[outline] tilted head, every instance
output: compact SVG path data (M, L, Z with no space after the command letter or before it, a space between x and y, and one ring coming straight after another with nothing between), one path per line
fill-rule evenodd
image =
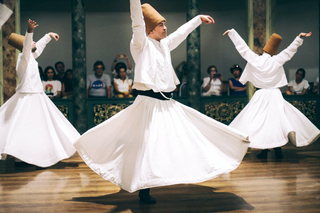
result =
M151 32L155 33L156 38L154 39L161 39L166 37L166 31L167 29L165 25L166 19L155 10L150 4L146 3L142 5L142 10L146 27L146 32L149 36Z
M274 32L271 36L263 49L266 52L272 56L276 54L282 40L282 37L279 35L275 33Z

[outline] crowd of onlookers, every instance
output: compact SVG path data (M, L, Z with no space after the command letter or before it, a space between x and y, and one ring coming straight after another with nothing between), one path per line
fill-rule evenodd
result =
M105 67L104 63L101 61L96 61L93 66L93 71L94 73L87 76L87 98L109 98L114 97L123 98L136 96L136 92L132 89L133 81L133 70L131 62L128 56L123 54L117 54L111 66L112 77L104 73ZM239 81L243 70L237 63L231 66L230 71L233 77L228 79L228 81L224 81L222 76L215 65L212 65L207 68L207 77L203 78L201 88L201 96L241 95L246 95L246 89L248 88ZM44 72L40 66L39 71L45 93L51 98L66 98L68 99L73 97L73 73L72 69L67 69L65 72L65 66L63 62L60 61L55 63L54 67L50 66L46 67ZM290 95L302 95L308 93L314 93L319 94L319 76L311 87L305 78L306 72L303 68L299 68L296 72L296 78L290 81L288 85L288 88L285 94ZM174 92L174 97L183 97L187 96L187 76L188 68L186 62L181 62L175 69L177 76L180 80L180 84Z

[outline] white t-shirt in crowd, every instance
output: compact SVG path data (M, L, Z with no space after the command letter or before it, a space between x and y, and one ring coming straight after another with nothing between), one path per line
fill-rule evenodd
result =
M128 79L128 78L123 81L119 78L115 78L114 81L114 83L116 83L118 87L119 92L128 92L129 90L129 86L132 85L132 79Z
M309 84L307 80L303 79L301 83L299 84L297 84L295 80L291 80L288 85L288 87L292 86L293 90L293 92L300 93L302 93L303 89L307 89L309 88Z
M210 89L206 92L203 92L202 96L219 95L220 95L221 83L220 79L216 78L218 79L215 79L215 82L213 78L211 81L211 85ZM207 77L203 79L203 81L202 88L203 88L209 83L210 79L210 77Z
M56 96L58 91L61 91L61 82L57 80L53 80L51 81L42 81L44 92L47 94L45 95L52 96Z

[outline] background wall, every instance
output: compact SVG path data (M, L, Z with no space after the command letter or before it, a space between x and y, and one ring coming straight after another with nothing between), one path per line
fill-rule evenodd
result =
M128 0L107 1L97 0L86 1L86 31L87 53L87 73L91 75L93 64L96 60L102 60L106 67L106 73L110 74L110 68L116 54L121 53L129 55L132 61L129 49L129 45L132 34ZM229 69L234 63L238 63L241 67L245 67L245 62L238 54L229 38L221 36L226 29L235 28L245 41L247 41L247 13L245 0L219 0L215 1L205 0L200 0L200 13L211 15L217 23L209 26L201 25L201 62L202 78L206 76L206 68L214 63L226 81L231 75ZM281 50L288 46L301 31L313 31L312 37L307 39L294 58L284 66L289 79L293 79L296 68L303 67L307 70L306 80L313 81L318 76L319 70L319 11L318 0L278 0L276 13L276 32L283 36L283 41L279 49ZM46 32L53 31L59 33L61 38L58 42L51 41L44 53L38 60L39 64L44 68L60 60L64 62L67 68L72 68L71 19L71 0L44 1L48 4L30 0L21 0L21 32L25 32L28 18L36 20L39 24L34 36L35 40L40 39ZM167 0L158 1L150 0L149 2L167 19L168 33L172 32L186 21L186 1L182 0L171 1ZM183 42L177 49L172 52L173 67L186 59L186 42Z

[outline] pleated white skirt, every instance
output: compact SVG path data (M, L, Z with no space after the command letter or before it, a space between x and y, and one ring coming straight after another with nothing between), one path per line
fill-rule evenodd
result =
M61 160L68 158L74 154L76 150L74 149L73 144L80 136L78 132L46 95L43 93L17 93L10 98L0 109L0 149L1 153L11 155L25 162L42 167L47 167L57 163Z
M245 155L248 145L247 136L196 111L173 100L165 101L139 95L134 103L111 118L86 132L75 144L76 149L90 168L105 179L117 185L128 192L133 192L140 189L183 183L196 183L211 179L223 174L228 173L237 168Z
M286 144L289 140L289 132L290 134L290 141L298 147L305 146L315 141L320 136L320 132L315 125L298 110L284 99L279 89L261 89L256 92L248 104L232 122L230 126L249 135L251 144L248 146L252 148L264 149L280 147Z

